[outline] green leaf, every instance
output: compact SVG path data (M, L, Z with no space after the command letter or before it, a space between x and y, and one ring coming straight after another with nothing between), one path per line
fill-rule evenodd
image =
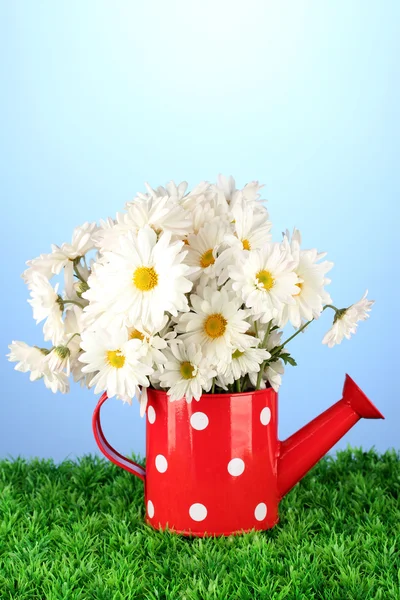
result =
M294 358L291 357L289 353L283 353L279 355L278 354L277 358L280 358L284 361L285 365L289 363L289 364L293 366L297 366L297 364Z

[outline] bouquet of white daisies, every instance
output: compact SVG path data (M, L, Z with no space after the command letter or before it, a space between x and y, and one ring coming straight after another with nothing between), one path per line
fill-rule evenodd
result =
M69 378L131 404L133 396L140 400L142 416L146 409L148 387L165 390L170 400L199 400L202 393L241 392L268 387L279 388L285 364L296 364L286 349L286 344L329 307L334 311L333 325L321 341L330 347L355 333L358 321L367 318L373 302L364 298L347 308L336 308L324 287L331 282L325 276L334 263L320 260L327 254L313 249L301 249L301 234L295 228L291 236L286 229L281 242L272 242L269 214L260 195L258 182L251 182L238 191L232 177L226 178L220 175L216 184L202 182L188 193L186 181L176 186L173 182L154 190L146 183L147 191L126 204L124 212L99 223L86 223L74 230L71 244L53 245L52 252L27 262L28 268L22 276L30 292L35 323L43 322L44 339L51 347L30 346L20 341L12 341L8 358L18 363L14 369L30 373L30 380L42 379L49 389L63 393L69 392ZM282 328L290 322L296 332L282 343ZM51 280L58 275L63 277L53 287Z

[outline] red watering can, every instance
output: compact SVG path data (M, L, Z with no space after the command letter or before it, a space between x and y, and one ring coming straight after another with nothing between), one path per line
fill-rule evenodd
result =
M100 399L93 414L92 425L96 441L102 453L115 464L144 480L146 515L146 522L158 530L168 528L175 533L198 536L238 534L252 530L266 530L278 523L278 503L292 488L360 418L385 418L350 377L346 375L342 399L284 441L277 439L277 394L272 388L237 394L205 394L188 404L185 399L170 403L166 392L149 389L146 419L146 469L115 451L105 439L100 422L100 408L108 398L105 392Z

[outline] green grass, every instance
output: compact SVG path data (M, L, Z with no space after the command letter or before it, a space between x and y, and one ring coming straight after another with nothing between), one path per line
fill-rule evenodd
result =
M181 600L332 599L400 599L400 454L392 450L381 455L348 447L334 458L325 456L280 503L280 523L271 530L221 538L186 538L167 532L159 532L144 524L143 482L104 459L87 455L77 462L65 461L57 466L53 461L16 459L0 461L0 599L90 600L161 599Z

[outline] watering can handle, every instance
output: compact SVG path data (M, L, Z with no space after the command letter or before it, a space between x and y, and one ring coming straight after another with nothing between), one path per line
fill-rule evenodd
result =
M118 453L107 441L103 433L100 420L100 411L102 406L108 398L107 394L105 391L99 400L99 401L94 411L92 419L92 428L97 445L106 458L118 466L137 476L145 482L146 470L140 465Z

